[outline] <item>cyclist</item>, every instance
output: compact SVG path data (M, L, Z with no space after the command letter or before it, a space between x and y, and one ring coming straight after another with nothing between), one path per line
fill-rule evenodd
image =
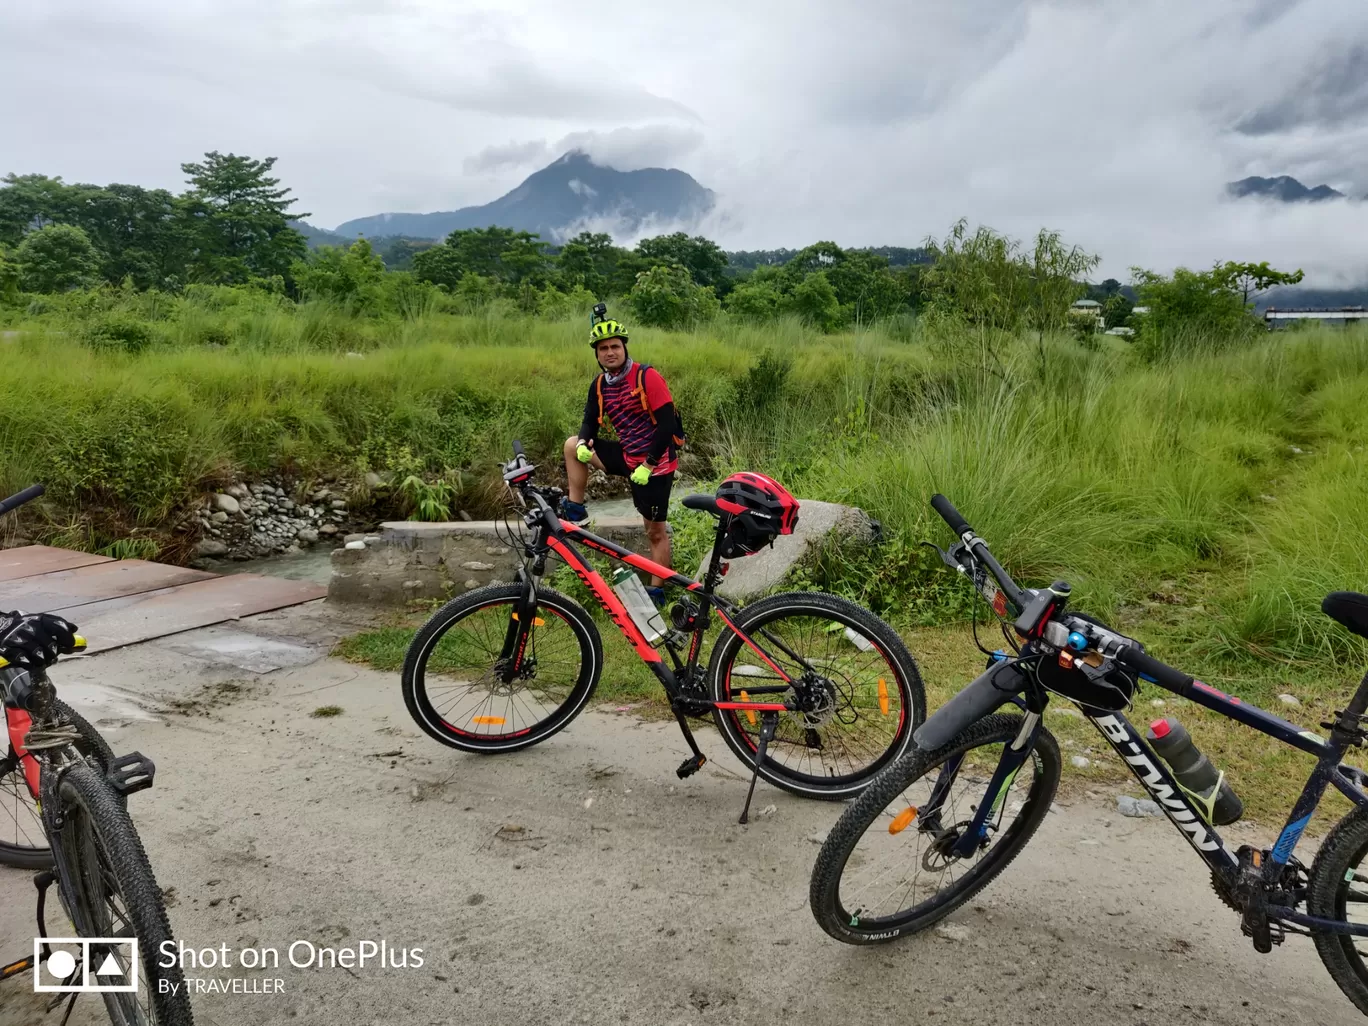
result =
M56 615L44 613L27 615L20 610L0 614L0 658L12 666L25 669L45 668L55 662L59 654L69 654L75 650L75 625Z
M629 479L634 506L642 516L653 562L671 568L671 546L667 528L668 507L682 436L670 389L657 369L634 362L628 354L628 330L617 320L606 319L592 325L590 342L601 371L590 384L580 433L567 439L563 450L569 489L559 512L561 519L580 525L589 519L584 502L590 464L610 475ZM649 591L658 604L663 599L662 581L653 575ZM618 441L598 439L598 431L606 421L617 434Z

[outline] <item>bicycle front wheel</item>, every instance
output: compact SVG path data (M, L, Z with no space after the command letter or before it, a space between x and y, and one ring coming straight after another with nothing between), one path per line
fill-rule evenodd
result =
M1368 867L1363 865L1368 856L1368 809L1359 806L1341 819L1329 833L1320 848L1308 878L1307 912L1311 916L1362 925L1368 924ZM1368 1016L1368 939L1348 935L1316 934L1313 939L1321 960L1338 986L1360 1011Z
M453 748L476 753L510 752L536 744L561 730L585 707L597 684L602 668L602 643L592 619L578 603L551 589L538 588L532 626L521 651L514 651L523 584L507 584L476 589L447 603L419 630L409 648L402 672L403 698L412 717L427 735Z
M821 593L794 592L776 595L744 608L731 620L756 646L729 627L718 639L707 671L714 702L792 703L797 708L783 713L758 775L781 788L806 797L840 800L857 794L909 746L913 732L925 717L924 691L916 663L896 633L873 613L845 599ZM746 710L716 710L713 717L726 743L749 768L756 763L762 715Z
M996 801L997 809L989 816L987 836L970 857L959 856L952 850L983 800L1003 750L1020 732L1023 716L997 713L983 718L937 751L912 750L880 776L868 790L845 810L820 850L810 886L810 907L820 926L835 939L852 944L883 942L925 929L964 903L1006 868L1027 843L1047 813L1061 776L1060 753L1054 737L1042 727L1030 757Z
M56 836L69 879L64 879L62 895L75 926L84 937L136 938L140 972L134 968L127 945L90 944L90 976L98 973L102 983L130 984L137 975L138 989L134 992L106 992L102 994L114 1026L193 1026L193 1018L180 967L160 967L162 944L175 946L162 897L136 830L117 794L93 767L80 763L63 771L56 793L62 812L62 825Z
M0 865L24 869L41 869L52 865L52 858L36 801L30 791L21 764L11 747L8 755L0 761ZM81 716L59 700L54 702L57 723L73 726L81 736L74 746L83 755L95 758L102 768L107 768L114 758L112 751L99 732ZM122 804L124 798L115 795Z

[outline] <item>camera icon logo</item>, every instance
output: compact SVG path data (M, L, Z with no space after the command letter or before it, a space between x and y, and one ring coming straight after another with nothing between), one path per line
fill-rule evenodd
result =
M137 992L140 961L137 938L34 938L34 991L41 993ZM44 942L49 946L51 953L45 961L41 960Z

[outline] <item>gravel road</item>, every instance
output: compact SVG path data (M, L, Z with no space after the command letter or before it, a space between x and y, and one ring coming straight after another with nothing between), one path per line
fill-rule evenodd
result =
M157 784L129 801L170 907L175 935L191 948L278 950L281 969L187 969L206 986L281 989L281 993L206 993L195 997L196 1021L213 1026L419 1026L423 1024L636 1024L905 1023L1161 1024L1361 1021L1302 939L1259 957L1209 888L1200 863L1165 821L1121 818L1110 798L1063 802L1009 873L949 920L950 929L888 946L855 950L829 940L811 920L805 897L818 841L841 807L793 798L761 783L751 825L736 825L747 781L719 738L703 730L700 743L714 761L686 782L673 775L685 751L675 727L600 706L550 742L514 756L478 758L447 750L417 734L404 710L396 679L320 656L342 626L315 604L64 664L53 675L66 699L98 721L118 752L137 749L156 759ZM29 873L0 868L0 961L21 955L31 946L33 891ZM295 968L287 953L383 942L389 962L406 950L408 967ZM47 1022L26 978L0 985L0 1025ZM107 1022L92 998L81 999L72 1023ZM308 715L325 704L343 707L333 719Z

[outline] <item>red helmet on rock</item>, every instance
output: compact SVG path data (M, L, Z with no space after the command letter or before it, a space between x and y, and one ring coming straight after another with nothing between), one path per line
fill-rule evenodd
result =
M727 559L754 554L767 545L771 545L778 535L791 534L798 521L799 503L781 484L764 475L743 471L730 476L721 483L715 493L718 507L732 516L720 554Z

